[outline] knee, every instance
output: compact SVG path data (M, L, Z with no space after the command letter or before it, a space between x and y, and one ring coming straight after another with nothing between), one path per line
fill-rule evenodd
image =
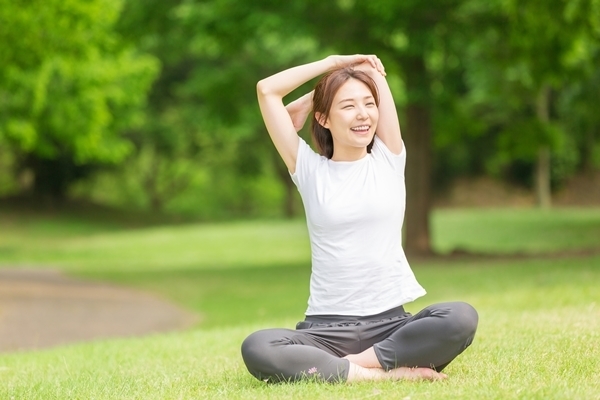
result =
M249 372L258 379L261 380L271 377L278 372L276 348L278 343L285 341L285 339L275 338L275 332L271 329L266 329L255 332L251 334L242 342L241 349L242 358Z
M466 341L471 342L477 329L478 321L478 313L470 304L462 302L457 302L455 303L451 303L451 317L449 318L448 333L458 341Z
M256 366L262 364L261 359L265 356L265 352L267 349L267 341L264 335L264 331L258 331L251 334L242 342L241 349L242 357L244 362L250 371Z

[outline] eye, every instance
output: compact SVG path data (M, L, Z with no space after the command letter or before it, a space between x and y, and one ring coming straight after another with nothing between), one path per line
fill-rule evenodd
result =
M365 105L370 106L374 106L377 105L373 102L369 102Z
M347 105L342 108L344 109L349 109L353 108L353 105Z

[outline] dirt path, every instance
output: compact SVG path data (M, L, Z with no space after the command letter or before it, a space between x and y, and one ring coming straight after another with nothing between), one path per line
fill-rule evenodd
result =
M103 338L137 336L146 334L164 332L188 328L197 321L197 316L181 309L165 301L142 292L101 283L87 282L67 277L56 271L46 270L0 269L0 353L49 347L64 344Z

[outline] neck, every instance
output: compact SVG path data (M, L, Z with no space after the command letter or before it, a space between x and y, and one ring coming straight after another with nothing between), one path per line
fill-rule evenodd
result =
M332 161L356 161L366 156L367 152L366 147L343 147L334 145L334 152L331 158Z

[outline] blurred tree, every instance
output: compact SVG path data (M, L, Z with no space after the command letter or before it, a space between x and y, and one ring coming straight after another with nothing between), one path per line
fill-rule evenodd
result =
M240 181L254 178L270 170L286 189L282 212L290 217L297 214L297 192L284 165L276 155L258 112L255 84L261 78L294 63L310 60L319 45L314 39L294 28L293 20L285 15L262 8L260 2L240 2L232 0L215 0L210 2L158 1L128 1L119 25L121 33L144 51L149 51L162 61L163 71L151 90L149 111L146 124L137 131L138 148L150 147L154 158L154 169L147 170L146 189L149 195L162 193L162 204L175 194L160 190L173 175L163 172L177 164L194 161L200 166L210 168L216 185L223 180L223 175L233 173L239 178L239 191L247 187ZM191 173L180 175L182 186L193 177ZM248 196L240 191L240 197Z
M577 150L580 156L580 167L584 172L589 173L596 169L600 168L600 114L597 107L600 102L600 67L598 67L588 79L582 79L572 82L562 92L559 100L558 111L562 123L566 131L577 139ZM600 66L600 51L597 51L595 65Z
M162 71L151 92L146 115L128 135L137 148L130 164L139 171L139 180L155 209L161 209L193 180L197 169L208 171L214 191L223 182L235 187L228 192L231 199L222 206L250 204L252 194L244 183L268 174L279 179L286 192L283 208L288 216L296 214L297 193L266 134L256 105L255 84L258 79L287 67L334 52L379 54L385 63L398 106L408 153L407 179L406 250L413 253L430 253L429 224L433 169L470 171L476 168L501 166L523 160L533 164L541 147L547 145L566 160L577 157L559 120L558 99L562 99L560 115L567 115L572 107L578 107L582 125L586 112L582 93L574 88L567 97L562 94L566 83L592 82L592 73L580 74L585 69L593 70L590 59L598 30L591 15L597 15L598 1L580 0L566 3L553 0L548 11L540 1L521 5L511 0L436 0L432 2L380 0L342 0L331 2L308 0L239 2L234 0L190 1L128 0L119 23L119 32L142 51L151 53L161 60ZM566 37L556 36L564 28ZM537 58L538 44L543 56ZM434 149L440 160L432 159Z
M590 172L595 168L600 167L600 113L598 113L598 105L600 101L600 2L596 1L579 2L571 3L566 14L568 18L576 20L578 28L570 49L565 55L563 62L567 69L574 71L569 77L566 87L561 91L558 101L558 115L563 125L570 136L574 136L580 156L580 167L586 172Z
M131 143L120 133L140 122L139 106L144 103L147 90L157 71L157 63L153 58L141 55L121 45L113 27L121 8L121 0L53 0L11 1L3 0L0 9L0 41L6 45L0 46L0 144L9 147L17 155L17 170L33 173L33 194L58 200L63 199L70 184L86 175L97 166L120 163L132 149Z
M551 205L551 152L556 160L555 164L569 165L572 170L577 162L573 136L567 132L557 118L557 101L561 91L571 83L589 75L593 63L592 50L598 34L594 30L591 15L598 11L597 2L584 0L573 2L566 2L562 0L521 2L500 0L488 2L474 1L465 1L462 11L465 19L471 21L469 29L480 33L466 43L464 56L466 81L469 87L468 95L474 115L481 118L498 132L497 137L498 152L489 161L489 166L493 169L525 162L533 165L534 185L539 206L546 208Z

